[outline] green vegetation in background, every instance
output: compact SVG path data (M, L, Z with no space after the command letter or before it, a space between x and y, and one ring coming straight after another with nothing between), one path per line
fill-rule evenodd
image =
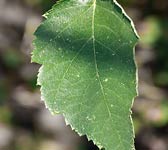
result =
M20 67L21 63L22 65L23 60L21 55L17 50L11 49L9 49L5 51L2 53L2 59L4 63L7 67L11 69L15 69L19 67Z
M12 114L8 107L6 106L0 106L0 123L8 124L11 125L12 121L11 123Z
M37 85L37 77L38 76L34 77L31 79L27 81L27 83L32 89L33 90L34 90L38 88L40 87Z
M23 0L25 1L27 5L35 7L37 7L41 8L43 12L45 12L51 8L53 4L55 4L57 0Z
M145 18L143 27L141 28L143 28L140 37L141 35L141 38L140 43L146 47L154 47L154 45L162 33L161 32L160 22L158 18L154 16L150 16L150 17Z
M155 67L154 70L154 75L155 83L160 86L164 86L168 87L168 19L160 19L160 26L161 32L160 36L154 45L155 50L157 58L156 57L156 62L154 66Z
M8 96L8 93L6 83L3 79L0 78L0 105L3 105Z
M141 39L140 44L145 48L149 48L154 49L156 58L153 63L152 68L153 66L153 70L154 82L159 86L167 86L168 88L168 20L159 18L156 16L149 16L151 17L147 17L144 22L144 32L141 33Z

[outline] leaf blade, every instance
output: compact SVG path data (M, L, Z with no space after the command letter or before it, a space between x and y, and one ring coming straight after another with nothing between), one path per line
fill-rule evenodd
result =
M106 150L117 149L129 150L133 148L133 133L132 124L130 118L130 108L132 105L132 99L136 94L135 85L136 87L135 76L135 65L133 59L132 49L137 41L137 37L133 30L130 20L123 14L121 9L116 4L116 2L110 1L93 0L89 1L71 1L73 0L63 2L53 7L52 11L48 12L47 19L35 33L36 37L35 44L36 49L33 53L32 60L44 65L40 71L38 81L41 86L42 96L51 112L58 112L64 114L67 121L76 131L82 135L86 134L88 138L93 140L99 147L104 147ZM70 13L66 11L69 9Z

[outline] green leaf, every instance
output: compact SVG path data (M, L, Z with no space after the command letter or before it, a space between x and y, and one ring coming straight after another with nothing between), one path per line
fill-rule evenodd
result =
M131 112L130 109L132 105L133 99L136 95L136 82L135 78L136 74L136 70L133 58L133 48L138 39L131 21L126 15L116 1L106 0L64 0L66 1L61 1L52 8L49 12L45 14L46 19L37 30L35 33L36 38L34 42L35 49L33 52L32 61L42 64L38 78L38 84L41 85L42 98L45 102L47 107L53 114L60 113L64 115L67 123L81 135L87 135L88 139L90 139L100 148L105 148L105 150L129 150L134 149L134 136L131 118L130 116Z

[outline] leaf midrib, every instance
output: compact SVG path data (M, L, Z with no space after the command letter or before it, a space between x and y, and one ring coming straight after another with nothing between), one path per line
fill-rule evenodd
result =
M93 46L94 60L95 66L96 76L98 80L100 86L104 101L104 103L108 111L109 117L111 117L111 114L110 109L108 105L108 100L106 98L103 85L101 81L98 68L97 61L96 51L95 44L95 24L94 26L95 22L95 16L96 4L96 0L94 0L93 3L93 7L92 22L92 36Z

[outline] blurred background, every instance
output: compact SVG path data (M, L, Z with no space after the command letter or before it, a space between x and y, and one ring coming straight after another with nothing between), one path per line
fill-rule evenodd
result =
M52 116L45 107L43 103L40 99L40 93L39 88L36 84L36 78L38 71L39 65L30 63L30 54L33 48L32 47L33 33L43 19L41 15L50 8L57 1L53 0L0 0L0 150L97 150L97 148L92 142L88 142L85 136L79 137L76 133L66 126L64 120L61 115L56 116ZM168 150L168 0L118 0L135 23L136 27L141 38L140 42L136 47L136 59L138 67L139 81L138 92L139 90L139 96L137 97L133 107L133 119L135 128L136 136L135 142L136 150Z

